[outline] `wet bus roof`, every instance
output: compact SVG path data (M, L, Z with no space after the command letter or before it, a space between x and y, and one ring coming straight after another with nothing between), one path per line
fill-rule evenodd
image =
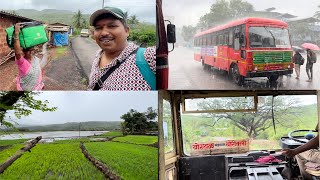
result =
M193 37L196 37L214 32L225 29L231 27L243 24L258 24L273 25L285 28L289 26L288 25L286 22L280 20L274 19L265 18L251 17L247 17L249 18L245 18L238 20L233 21L226 24L210 28L210 29L198 33Z

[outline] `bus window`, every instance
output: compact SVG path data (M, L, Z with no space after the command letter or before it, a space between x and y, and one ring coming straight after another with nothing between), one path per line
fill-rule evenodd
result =
M246 35L245 37L246 28L245 30L245 25L242 25L241 28L240 38L239 36L240 40L241 47L245 47L246 45L246 37L245 39Z
M223 36L224 37L223 41L223 45L228 45L228 32L225 32Z
M208 37L206 36L204 36L205 44L204 46L206 47L208 44Z
M240 39L241 33L239 27L236 27L234 31L234 50L236 51L240 50Z
M287 29L272 27L267 27L263 26L265 27L249 27L249 41L250 47L270 47L285 48L290 47L290 43L289 34Z
M219 35L219 40L218 45L223 45L224 43L223 42L224 38L223 40L223 35Z
M230 29L229 32L229 36L228 45L231 47L233 47L233 38L234 40L233 33L233 29Z
M217 44L217 36L214 35L213 38L213 46L216 46Z
M295 130L310 130L310 134L317 135L311 131L315 130L317 123L317 99L316 95L282 95L278 96L258 96L258 107L256 112L236 112L214 113L181 113L181 125L183 141L183 151L186 155L191 156L240 153L258 150L269 150L280 151L281 148L279 142L282 137L287 137L288 133ZM249 106L248 101L240 101L236 98L224 98L214 99L202 99L202 101L197 101L189 105L197 109L214 109L224 107L233 108L245 106ZM309 132L302 132L294 135L297 136L304 136ZM232 149L234 145L240 146L238 148Z
M170 102L166 100L163 100L163 122L164 140L164 144L165 154L174 152L174 149L173 142L174 144L173 133L172 121L173 123L171 108Z

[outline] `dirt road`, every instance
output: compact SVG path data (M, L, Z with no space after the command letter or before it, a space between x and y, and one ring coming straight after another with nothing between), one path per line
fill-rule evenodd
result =
M44 68L44 78L45 86L44 90L86 90L87 85L87 81L77 60L70 47L67 47L67 51L64 54L57 58L53 58ZM56 53L54 49L49 53L51 53L49 56L57 57L57 51Z

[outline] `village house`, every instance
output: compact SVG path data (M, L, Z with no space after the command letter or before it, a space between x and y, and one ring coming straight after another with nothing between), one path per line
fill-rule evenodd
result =
M1 64L1 60L5 59L3 58L5 57L9 57L7 56L11 51L11 50L8 46L6 40L6 34L5 30L9 27L16 23L21 22L28 22L35 21L35 20L28 18L24 17L14 14L4 11L0 11L0 66Z
M48 33L49 44L55 46L66 46L69 44L69 40L68 36L71 29L69 25L64 24L60 23L51 23L53 24L48 24L46 27L46 29Z

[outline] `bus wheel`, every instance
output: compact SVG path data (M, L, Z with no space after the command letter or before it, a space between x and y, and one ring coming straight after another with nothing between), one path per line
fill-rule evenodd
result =
M274 82L275 80L276 82L279 77L279 75L272 75L268 77L268 80Z
M244 77L240 75L239 69L237 65L233 65L235 66L232 66L231 71L232 78L235 83L239 85L242 85L244 81Z

